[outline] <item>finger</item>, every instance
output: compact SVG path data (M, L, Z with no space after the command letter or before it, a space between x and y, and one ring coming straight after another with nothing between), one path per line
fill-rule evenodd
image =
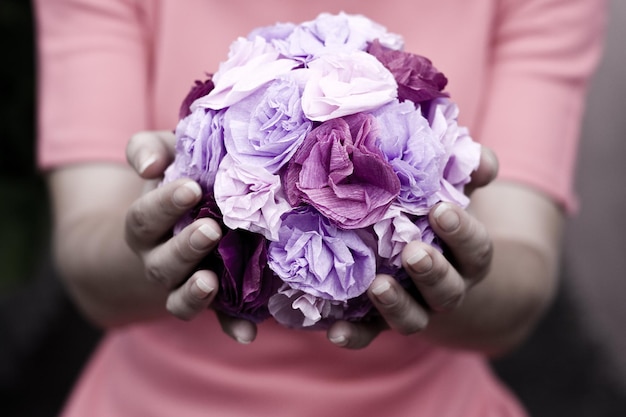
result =
M136 251L152 246L161 240L187 211L200 201L202 194L202 190L198 184L188 179L179 179L150 191L134 202L127 212L125 229L127 242Z
M256 338L257 328L255 324L247 320L237 318L218 312L218 318L223 331L240 344L250 344Z
M167 131L147 131L140 132L132 136L126 148L126 156L127 160L137 173L144 178L155 178L162 175L166 167L170 164L174 157L174 150L176 139L174 133Z
M403 289L397 281L390 276L386 275L378 275L368 290L368 296L389 327L398 332L405 335L413 334L421 331L427 326L429 318L426 311L408 292Z
M329 341L337 346L349 349L361 349L367 347L381 332L387 328L383 320L377 320L377 321L365 323L359 323L344 321L338 321L332 324L327 333L327 337Z
M443 255L432 247L421 242L410 242L404 249L402 254L403 266L426 303L434 311L441 312L450 311L459 306L464 296L468 286L467 282Z
M169 289L175 288L196 268L197 264L215 248L220 237L217 226L214 220L208 218L204 218L196 221L182 230L180 233L143 254L143 259L147 278Z
M493 181L497 177L499 166L498 160L494 152L489 148L482 146L479 166L471 175L471 182L465 186L465 191L468 195L476 189L487 185Z
M439 203L430 214L430 223L437 236L443 241L452 256L456 268L462 276L473 284L483 278L489 271L493 254L492 242L484 225L460 207L449 203Z
M216 275L211 271L201 270L196 272L181 286L169 294L166 303L166 307L169 312L180 319L186 320L190 320L202 311L206 310L216 294L218 286L218 280Z

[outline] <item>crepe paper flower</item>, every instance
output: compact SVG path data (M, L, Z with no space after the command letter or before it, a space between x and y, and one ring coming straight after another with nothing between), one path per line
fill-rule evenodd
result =
M269 243L268 255L270 268L290 287L321 298L339 301L344 301L363 294L375 278L376 268L375 254L372 247L368 246L356 231L340 229L323 216L310 209L290 211L283 217L278 240Z
M373 229L378 239L378 255L382 258L386 260L386 264L391 268L402 268L401 254L403 249L410 241L422 241L422 230L397 206L392 206L381 220L374 225Z
M222 161L218 170L214 187L214 194L216 202L223 216L222 220L226 226L232 229L238 228L261 234L270 240L277 240L280 226L280 217L285 213L291 210L282 190L279 176L270 173L262 168L252 165L237 164L229 154Z
M335 118L375 109L395 99L397 95L397 85L393 76L374 56L362 51L356 51L351 53L343 53L323 55L309 63L306 70L308 78L302 96L302 107L307 118L314 121L325 121Z
M432 205L439 201L436 194L441 188L441 177L446 161L446 153L443 145L430 127L427 119L423 117L420 110L410 100L401 103L396 100L372 112L378 125L378 146L399 178L401 185L397 200L406 212L417 215L423 215L427 213Z
M373 41L369 48L368 52L377 58L394 76L398 84L398 97L401 101L410 100L417 104L439 97L445 97L449 95L442 91L446 86L448 81L446 77L433 66L431 61L427 58L422 56L392 49L384 46L378 41Z
M442 246L428 222L428 213L440 200L467 207L469 200L463 190L480 161L480 147L458 122L459 109L444 90L447 80L428 58L402 51L402 38L362 15L320 14L316 19L299 24L283 23L257 29L232 43L227 60L204 81L197 81L180 105L175 158L164 174L163 184L186 176L199 182L203 192L202 201L182 216L172 230L176 234L199 218L212 217L221 226L223 238L199 266L217 272L221 286L211 307L225 314L258 322L270 317L286 327L322 330L338 320L365 322L382 319L366 294L377 273L391 274L419 303L424 301L402 264L401 253L410 241L420 241L442 251Z
M433 101L429 107L428 119L433 131L445 148L446 156L446 161L441 181L442 187L439 193L439 200L452 202L466 208L469 203L469 199L463 192L464 185L470 182L472 172L478 168L480 162L481 146L470 137L467 128L458 126L457 122L459 111L458 106L451 100L447 98L440 98Z
M179 122L175 132L177 139L175 147L176 151L175 161L166 170L164 174L164 183L170 182L176 179L185 177L193 179L199 183L205 193L211 190L215 181L215 176L219 165L226 152L223 141L223 124L224 112L201 108L198 108Z
M279 323L286 327L300 329L316 330L328 328L332 323L338 320L361 320L369 314L373 307L368 297L363 295L345 302L323 299L292 288L285 284L269 299L268 308L271 316Z
M228 127L225 132L224 140L227 151L236 160L245 164L262 166L271 173L276 173L292 156L312 128L313 123L304 117L301 104L301 90L296 80L292 78L282 78L271 83L267 88L258 90L251 95L229 107L225 113L225 123Z
M320 125L309 134L289 165L284 180L288 200L294 207L301 202L311 205L342 228L351 229L367 227L380 219L399 193L400 182L392 167L385 160L375 144L376 134L373 116L360 113L355 115L331 120Z
M199 98L205 96L213 90L214 86L212 79L212 74L207 74L208 78L204 81L196 80L194 84L190 91L181 104L179 112L179 119L182 119L191 114L191 106L194 101Z
M267 304L270 298L277 290L281 283L267 266L266 242L261 235L239 230L229 230L222 238L218 244L217 251L223 268L215 268L220 276L220 289L215 299L212 303L212 308L225 313L259 323L270 316Z
M387 32L386 28L361 15L352 15L344 13L334 14L323 13L319 15L316 19L294 27L288 37L283 38L285 42L276 42L276 46L284 56L308 62L323 55L341 53L350 53L356 51L365 51L370 43L375 40L391 49L400 49L404 46L402 36ZM276 36L264 36L265 38L276 39Z
M279 323L290 328L304 328L315 329L320 328L320 321L328 319L336 320L342 318L346 302L323 299L293 288L285 284L268 300L268 309L270 314Z
M278 24L262 27L260 27L253 30L248 34L247 39L252 41L257 37L261 37L266 41L273 44L276 49L281 50L276 45L275 41L283 41L287 39L293 32L298 26L292 23L276 23Z
M231 47L229 59L223 63L213 77L215 88L207 95L196 100L191 107L192 112L197 106L217 110L225 108L246 97L263 85L288 72L300 64L294 60L279 58L279 52L261 37L257 37L251 41L240 37Z

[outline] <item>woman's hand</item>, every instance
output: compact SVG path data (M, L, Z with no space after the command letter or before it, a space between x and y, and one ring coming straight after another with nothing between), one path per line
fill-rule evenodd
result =
M207 308L214 297L218 287L217 277L212 271L195 269L198 263L214 249L221 236L220 226L213 220L208 218L201 219L188 226L175 236L171 236L171 229L183 215L200 201L202 190L197 183L189 179L181 179L157 188L153 182L151 189L133 203L127 212L125 224L125 236L127 244L140 258L145 268L145 274L148 280L161 286L169 292L167 299L167 310L178 318L189 320L201 311ZM173 135L163 132L146 132L133 136L127 148L127 158L130 165L145 179L152 179L160 177L173 155Z
M179 179L157 188L154 184L137 200L131 206L126 215L125 236L129 246L139 257L144 265L146 278L168 290L166 306L169 312L180 319L189 320L208 307L217 293L219 282L215 273L209 270L197 269L197 265L215 248L221 236L220 226L213 219L207 218L198 219L186 227L177 236L171 236L171 229L183 215L201 200L202 190L197 183L189 179ZM134 136L129 143L127 149L127 158L130 164L142 178L149 180L162 177L164 170L174 157L174 135L168 132L144 132ZM253 324L245 321L224 317L219 317L225 332L242 343L248 343L254 339L256 330Z
M378 275L368 290L368 295L383 318L376 323L370 324L339 322L334 324L328 331L328 340L342 347L353 348L366 347L382 330L391 329L405 335L420 334L450 346L477 349L489 353L498 353L515 345L526 335L551 298L554 286L560 218L559 210L546 198L532 191L507 184L500 184L479 191L478 205L473 202L468 211L448 203L441 203L435 206L429 215L430 224L446 248L445 256L429 245L421 242L410 242L402 253L403 266L426 304L420 304L389 275ZM481 163L468 188L470 192L492 182L497 172L497 160L489 150L483 148ZM491 229L497 233L496 242L490 237ZM526 217L524 223L518 220L523 213ZM501 249L494 254L494 246Z

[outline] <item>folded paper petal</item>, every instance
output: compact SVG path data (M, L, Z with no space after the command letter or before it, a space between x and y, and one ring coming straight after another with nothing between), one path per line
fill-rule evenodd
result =
M362 51L356 51L351 53L330 54L324 55L308 63L308 80L305 86L302 97L302 107L307 118L314 121L324 121L344 116L372 110L393 100L397 95L397 86L393 76L376 58Z
M261 86L288 72L300 64L294 60L279 58L279 52L269 43L259 36L252 40L248 40L244 38L240 38L232 44L228 60L222 64L213 77L215 88L207 95L196 100L191 107L192 112L196 107L210 108L216 110L225 108L248 96Z
M276 173L292 156L312 128L312 122L304 117L301 104L301 89L296 79L289 77L285 77L271 83L265 88L261 88L249 96L231 106L226 110L224 123L225 129L224 138L225 146L229 154L237 161L243 164L262 166L271 173Z
M345 301L364 293L375 277L375 255L372 247L367 244L356 231L344 230L337 227L320 214L309 209L291 211L283 217L278 240L270 243L268 251L269 265L278 276L293 289L297 289L317 297L338 301Z
M261 167L250 165L245 165L235 162L231 156L227 155L222 161L217 174L214 189L215 200L223 215L223 223L233 230L238 228L261 234L270 240L277 240L282 215L292 209L283 194L279 177L270 173Z
M373 117L364 113L339 119L333 119L320 125L309 134L289 165L284 180L287 196L293 206L303 202L311 205L342 228L351 229L367 227L380 219L400 191L400 183L397 176L375 145L376 131Z

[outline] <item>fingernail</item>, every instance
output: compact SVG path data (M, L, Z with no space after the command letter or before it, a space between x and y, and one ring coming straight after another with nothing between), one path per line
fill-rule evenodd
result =
M435 210L433 215L438 225L446 232L452 232L458 228L460 224L460 219L456 212L450 208L449 204L445 203L439 205Z
M193 182L186 182L185 184L177 188L173 195L173 201L176 206L183 208L185 208L191 205L201 196L202 192L201 188L197 183Z
M371 290L374 295L375 295L378 301L385 305L392 305L398 301L398 293L391 285L388 281L384 281L374 286Z
M243 344L249 344L253 341L248 333L245 329L239 327L235 327L232 331L235 339L238 343Z
M145 155L141 155L139 158L140 161L138 170L139 174L143 174L149 166L150 167L157 159L157 157L153 154L149 154Z
M191 234L189 242L191 247L197 250L203 250L215 243L220 238L220 234L216 231L210 226L206 224L202 224L198 229Z
M209 284L209 282L202 278L198 278L195 282L195 285L199 293L200 294L198 294L200 298L205 298L209 296L215 289L214 287Z
M406 261L409 267L415 272L420 273L424 273L429 271L432 267L432 260L426 251L422 248L418 248L412 255L408 257Z
M348 341L348 339L343 335L339 335L337 336L329 336L329 341L334 344L342 347L347 345Z

